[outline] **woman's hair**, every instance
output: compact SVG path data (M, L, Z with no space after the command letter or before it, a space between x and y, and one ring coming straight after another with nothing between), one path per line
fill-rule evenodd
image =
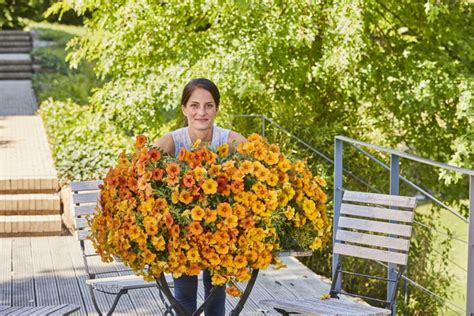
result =
M220 103L220 94L218 89L216 85L211 81L205 78L196 78L188 82L184 88L182 93L181 104L183 106L185 106L192 94L197 88L201 88L207 90L212 96L216 105L217 110ZM187 126L187 120L185 116L183 126Z

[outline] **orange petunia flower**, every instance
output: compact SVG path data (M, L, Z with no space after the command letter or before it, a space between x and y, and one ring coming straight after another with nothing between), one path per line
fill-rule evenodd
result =
M167 174L171 176L175 176L179 174L180 170L181 170L179 165L176 163L168 163L167 167L166 165L166 170Z
M143 148L147 142L147 137L145 135L139 134L141 135L137 135L136 138L135 147L138 148Z
M195 183L194 176L191 174L187 174L183 177L182 182L184 187L191 188Z
M186 273L187 275L192 276L198 276L201 271L202 270L198 262L194 262L187 268Z
M183 147L182 146L179 152L179 154L177 158L178 160L183 161L185 160L187 154L187 150Z
M207 225L208 224L215 222L217 218L217 212L215 210L207 209L204 216L204 219Z
M159 208L160 210L164 210L168 205L168 203L165 198L159 198L155 200L155 206Z
M193 235L200 235L203 231L203 229L199 222L195 221L194 221L188 225L188 231Z
M232 216L232 208L229 203L225 202L223 203L219 203L217 207L217 214L223 217L229 217L231 214Z
M160 181L162 178L164 174L164 170L160 168L155 168L152 172L152 179L156 181Z
M153 148L149 150L149 155L151 160L156 161L160 159L161 157L161 153L158 149L154 148Z

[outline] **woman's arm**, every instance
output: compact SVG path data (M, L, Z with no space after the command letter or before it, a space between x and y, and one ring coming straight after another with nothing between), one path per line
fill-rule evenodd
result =
M172 137L170 133L167 134L163 136L155 142L152 145L162 150L163 152L173 156L175 155L175 145Z
M228 138L228 143L230 146L230 152L233 153L235 152L238 144L244 142L248 141L245 137L238 133L233 131L230 131Z

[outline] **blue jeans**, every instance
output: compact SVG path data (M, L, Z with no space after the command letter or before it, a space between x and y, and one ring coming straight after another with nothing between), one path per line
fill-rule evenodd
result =
M174 292L176 300L190 313L193 313L197 308L197 293L198 281L197 276L188 276L184 275L179 278L174 278ZM210 303L205 309L205 316L225 316L225 301L226 299L225 286L220 286L215 289L216 293ZM203 278L205 293L205 298L207 298L212 288L210 272L206 270L203 273Z

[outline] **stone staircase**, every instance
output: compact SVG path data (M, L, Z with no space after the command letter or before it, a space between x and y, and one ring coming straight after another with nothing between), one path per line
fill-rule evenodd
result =
M57 235L62 233L62 222L60 212L60 198L57 192L58 184L56 178L34 178L22 178L0 179L0 237L11 236Z
M33 67L31 59L29 56L32 48L32 35L28 32L9 30L0 31L0 80L27 80L31 79L33 71Z
M0 237L13 236L57 235L62 233L61 207L58 182L42 121L39 115L20 115L12 116L0 116L0 233Z

